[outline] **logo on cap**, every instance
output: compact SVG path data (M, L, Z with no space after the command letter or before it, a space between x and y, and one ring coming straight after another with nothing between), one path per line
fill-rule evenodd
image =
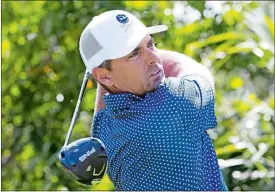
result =
M117 18L118 22L126 24L124 23L127 23L129 21L128 17L124 14L119 14L116 16L116 20Z

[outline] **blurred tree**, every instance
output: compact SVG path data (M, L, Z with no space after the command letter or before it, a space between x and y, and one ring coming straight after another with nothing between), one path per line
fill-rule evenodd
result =
M63 144L76 103L85 69L78 50L78 43L81 32L93 16L112 9L122 9L132 12L148 26L158 24L165 24L170 28L167 32L154 35L158 48L168 49L187 54L211 69L216 80L216 111L219 123L217 129L211 132L211 136L214 141L220 164L225 175L229 190L274 190L274 6L274 2L259 2L251 1L247 2L177 1L100 1L2 1L2 51L1 55L2 63L2 111L1 115L2 135L2 144L1 148L2 156L2 190L115 190L107 175L100 184L91 188L86 188L72 181L61 168L57 156L59 151ZM92 120L95 98L96 83L90 79L88 85L71 141L90 135L90 128Z

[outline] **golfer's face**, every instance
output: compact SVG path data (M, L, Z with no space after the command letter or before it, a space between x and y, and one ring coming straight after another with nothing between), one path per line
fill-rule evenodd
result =
M124 57L119 59L112 60L112 70L111 74L112 76L113 84L116 88L122 92L130 92L137 95L143 95L148 92L153 91L157 88L161 81L164 77L163 67L161 62L156 47L155 49L154 41L151 36L147 35L135 49L131 53Z

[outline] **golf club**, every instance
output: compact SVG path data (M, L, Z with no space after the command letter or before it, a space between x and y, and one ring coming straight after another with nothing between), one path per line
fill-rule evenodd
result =
M66 139L64 143L64 146L63 147L67 146L73 130L76 120L77 119L80 107L86 88L86 87L88 80L90 74L88 70L86 70L85 73L81 88L78 99L74 113L70 124L69 130L67 134Z
M106 172L107 168L107 156L106 152L105 147L102 142L98 139L93 137L89 137L76 140L70 144L68 144L76 121L77 119L80 107L85 91L88 80L90 74L88 70L86 70L77 102L66 138L63 146L59 154L59 159L63 167L72 178L79 183L83 185L88 186L99 183Z

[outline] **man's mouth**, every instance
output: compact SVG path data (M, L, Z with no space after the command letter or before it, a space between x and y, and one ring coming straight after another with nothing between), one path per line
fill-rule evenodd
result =
M160 69L158 69L153 73L150 75L153 76L159 73L160 71Z

